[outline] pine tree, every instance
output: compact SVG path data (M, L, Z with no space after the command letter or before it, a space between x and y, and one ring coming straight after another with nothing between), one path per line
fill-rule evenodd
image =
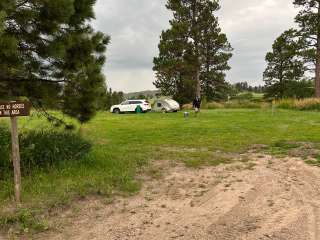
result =
M159 50L159 56L154 59L154 68L157 78L155 85L158 88L165 94L174 96L182 102L189 101L195 96L199 96L202 94L209 98L217 97L226 85L224 71L231 69L228 65L228 61L231 57L231 47L227 40L226 35L221 33L217 18L213 14L221 8L216 0L168 0L167 8L173 12L174 19L170 21L170 29L162 32L160 39Z
M99 32L94 32L88 21L94 18L93 6L97 0L56 0L52 1L42 0L1 0L0 6L0 84L5 91L0 92L0 98L14 99L22 96L27 97L34 103L41 106L47 100L53 102L65 112L77 118L82 122L89 120L95 112L96 106L94 105L97 91L105 81L102 72L102 67L105 61L104 53L110 38Z
M296 30L290 29L279 36L275 41L272 47L272 52L267 53L266 58L267 63L267 67L263 75L266 85L269 97L284 98L286 89L291 81L299 81L303 77L305 72L304 62L299 56L299 52L301 48L301 43L296 37Z
M320 0L294 0L294 5L301 8L300 12L295 19L299 26L299 31L298 33L305 46L303 53L305 59L307 63L307 67L309 71L315 72L315 91L316 97L320 97Z

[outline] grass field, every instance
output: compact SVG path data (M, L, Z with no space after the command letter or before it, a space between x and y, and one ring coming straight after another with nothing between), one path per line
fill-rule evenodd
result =
M247 151L252 145L261 144L270 146L270 150L284 150L293 146L286 143L300 142L311 142L318 146L320 142L320 112L304 112L280 110L273 115L271 110L248 110L244 109L234 110L220 110L204 110L196 119L192 113L189 119L184 119L183 113L163 114L152 113L135 115L136 114L117 115L101 112L90 122L81 127L81 135L93 142L93 148L87 157L63 164L46 171L36 171L32 175L23 177L23 192L22 196L25 208L48 208L67 204L73 199L90 195L98 195L108 198L116 192L131 193L138 191L141 183L134 178L151 160L171 160L182 161L192 168L205 164L215 165L228 162L228 159L222 157L216 152L237 153ZM13 194L12 180L8 174L8 179L0 181L0 207L5 208L11 204ZM47 129L51 126L44 120L36 117L20 120L21 131L28 131L28 129Z

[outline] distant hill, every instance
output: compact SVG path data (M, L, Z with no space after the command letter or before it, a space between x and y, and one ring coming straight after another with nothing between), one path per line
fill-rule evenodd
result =
M124 94L125 98L128 99L135 99L140 97L138 96L145 96L147 98L155 98L158 93L159 95L160 91L158 90L148 90L144 91L128 93Z

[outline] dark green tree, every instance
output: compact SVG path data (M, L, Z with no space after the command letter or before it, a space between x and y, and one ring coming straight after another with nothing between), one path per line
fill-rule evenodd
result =
M296 31L292 29L284 32L281 36L276 39L272 47L272 52L268 52L266 56L267 67L263 75L269 97L281 98L285 97L285 91L288 84L292 81L299 81L303 76L305 72L305 68L303 60L299 56L299 51L301 48L301 43L296 37Z
M174 17L170 22L170 29L163 31L160 38L159 51L159 56L154 59L154 69L157 79L154 83L156 87L160 89L164 95L171 95L182 102L188 102L195 96L201 96L201 94L208 98L216 98L227 85L225 81L225 71L231 69L228 65L228 61L231 57L231 47L227 40L226 35L221 33L217 17L213 14L220 9L218 1L212 0L168 0L166 7L172 11Z
M117 92L112 90L110 87L108 90L105 84L104 86L100 88L98 95L97 102L98 109L101 110L105 111L111 109L109 108L113 105L119 104L124 101L124 93L122 92Z
M315 74L315 93L316 97L320 97L320 0L294 0L294 5L301 8L299 13L296 17L296 22L299 26L298 35L300 36L300 40L304 42L304 47L301 52L301 54L304 58L306 62L307 69Z
M260 85L256 86L252 86L247 82L238 82L234 84L233 85L233 86L236 90L238 93L245 92L246 92L263 93L264 91L264 86Z
M231 46L228 42L226 35L221 33L221 29L219 25L217 17L213 17L213 7L208 6L201 11L200 26L204 26L203 30L203 34L201 34L200 43L200 59L202 63L200 71L200 78L202 90L204 95L206 96L207 100L217 100L226 99L228 95L229 91L229 87L225 80L225 72L230 69L228 62L232 56L231 51L232 50Z
M44 0L0 0L0 87L6 90L0 92L0 98L16 99L23 96L28 98L36 105L42 106L45 101L49 100L66 113L84 122L90 119L95 112L96 108L95 104L98 90L104 82L102 67L105 61L104 53L110 38L99 32L95 32L89 24L94 17L93 6L97 0L56 0L52 1Z

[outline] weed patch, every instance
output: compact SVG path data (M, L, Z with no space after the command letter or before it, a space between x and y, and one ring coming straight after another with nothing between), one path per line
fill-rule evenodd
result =
M49 227L45 220L44 220L40 218L38 213L29 209L19 209L15 211L14 212L1 214L0 219L0 229L5 230L7 230L13 226L14 226L15 232L17 234L25 234L37 232L42 232L48 230Z
M305 111L319 111L320 109L320 100L317 98L308 98L306 99L286 99L280 100L276 102L276 106L279 108L284 109L298 110Z
M82 158L90 151L91 145L87 140L83 139L80 135L70 132L44 131L31 131L21 135L20 140L21 150L22 168L25 173L30 173L36 168L41 168L48 169L53 166L58 165L66 161L76 161Z
M320 167L320 155L317 156L313 159L309 159L305 160L306 163L311 165Z
M293 142L281 141L277 141L269 147L268 152L274 155L288 155L290 151L297 148L301 146L301 144Z

